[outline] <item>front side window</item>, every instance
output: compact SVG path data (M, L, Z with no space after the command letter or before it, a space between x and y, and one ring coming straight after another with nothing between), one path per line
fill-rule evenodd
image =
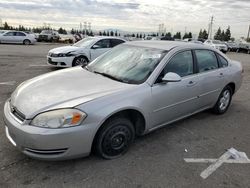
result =
M3 35L5 36L14 36L14 32L9 32L5 34Z
M181 52L176 55L169 61L164 69L164 75L169 72L172 72L177 74L182 77L187 76L193 74L193 61L192 52L190 51L183 51L185 52Z
M103 39L101 40L97 42L96 42L94 46L97 46L99 48L111 48L110 39Z
M218 64L216 56L214 52L213 51L205 50L195 50L196 58L197 58L197 62L199 70L199 72L204 72L216 69L218 68Z
M161 60L167 52L163 50L159 49L140 47L130 45L122 44L112 49L102 56L101 56L88 65L86 69L97 74L101 74L112 79L131 84L140 84L144 82L150 75Z

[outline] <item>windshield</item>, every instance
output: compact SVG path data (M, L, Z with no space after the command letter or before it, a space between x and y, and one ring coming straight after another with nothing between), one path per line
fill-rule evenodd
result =
M92 43L94 43L92 42L96 39L95 38L90 37L86 38L85 38L79 41L72 46L81 47L85 47L91 44Z
M101 56L88 65L87 67L90 71L101 74L110 78L127 83L134 84L140 84L144 82L149 76L153 71L163 57L167 52L159 49L147 48L128 45L119 45L108 52L102 56Z

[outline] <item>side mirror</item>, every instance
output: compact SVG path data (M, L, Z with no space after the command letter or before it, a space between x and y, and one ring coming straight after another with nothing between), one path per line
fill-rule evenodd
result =
M94 45L93 44L92 49L97 49L101 47L98 45Z
M177 74L172 72L169 72L166 74L165 75L162 79L163 82L177 82L181 81L181 77Z

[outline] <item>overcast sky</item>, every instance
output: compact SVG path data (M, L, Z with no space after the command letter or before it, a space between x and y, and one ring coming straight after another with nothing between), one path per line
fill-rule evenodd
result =
M143 31L157 31L159 23L164 23L168 31L173 32L181 31L182 33L186 30L197 34L201 28L207 29L209 20L212 15L214 16L214 30L220 26L225 30L229 24L231 27L232 36L238 37L242 36L246 37L250 20L250 0L108 0L104 1L98 0L28 0L24 1L18 0L0 0L0 17L3 22L6 21L14 25L22 24L28 26L42 26L44 22L48 23L57 28L61 26L68 29L72 28L79 28L79 23L84 21L91 22L93 30L100 30L112 28L121 30L138 32Z

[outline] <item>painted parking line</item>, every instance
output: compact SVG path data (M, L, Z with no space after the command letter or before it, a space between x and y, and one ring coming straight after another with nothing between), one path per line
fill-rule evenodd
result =
M16 84L16 81L9 81L7 82L0 82L0 85L11 85L9 86L14 85Z
M220 157L218 159L214 159L198 158L199 159L191 158L184 158L184 161L188 163L212 163L208 168L201 172L200 176L204 179L205 179L208 177L220 167L223 163L227 163L246 164L250 164L250 160L247 156L245 152L240 152L233 148L230 148Z
M41 64L31 64L28 66L33 67L47 67L51 65Z

